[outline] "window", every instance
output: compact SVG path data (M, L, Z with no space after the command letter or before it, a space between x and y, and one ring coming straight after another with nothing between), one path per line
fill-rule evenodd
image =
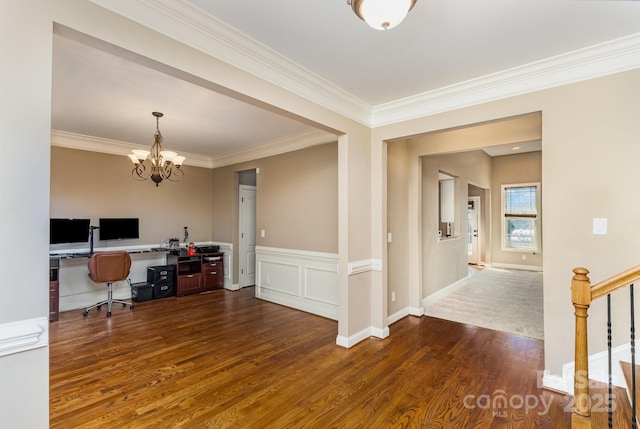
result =
M535 252L540 251L540 183L527 183L529 184L507 185L502 185L502 250L508 250L526 252Z

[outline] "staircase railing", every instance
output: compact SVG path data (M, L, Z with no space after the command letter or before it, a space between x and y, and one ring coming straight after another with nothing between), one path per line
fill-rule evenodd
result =
M632 417L631 428L636 428L636 397L635 374L635 334L633 284L640 279L640 265L639 265L598 283L592 286L588 277L589 271L580 267L573 270L574 275L572 279L571 288L572 301L575 311L575 357L574 380L574 406L572 418L572 428L591 428L591 398L589 392L588 346L587 335L587 320L589 307L594 300L607 296L607 342L609 362L609 369L608 422L609 428L612 427L612 380L611 357L612 337L610 294L616 291L629 286L630 300L631 324L630 331L632 382L631 400L632 404Z

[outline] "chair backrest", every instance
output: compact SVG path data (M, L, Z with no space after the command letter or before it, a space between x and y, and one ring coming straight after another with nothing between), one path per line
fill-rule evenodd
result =
M95 252L90 258L88 264L89 276L95 283L105 283L125 280L129 275L131 264L131 258L127 251L114 251L112 252Z

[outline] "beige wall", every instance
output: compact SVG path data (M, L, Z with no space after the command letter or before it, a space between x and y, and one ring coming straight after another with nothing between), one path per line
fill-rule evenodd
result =
M212 240L213 192L212 170L184 165L184 178L178 182L162 181L157 188L151 180L141 181L134 180L131 175L132 164L128 157L59 147L51 147L50 217L67 217L90 218L93 225L97 225L100 217L130 217L139 218L140 236L139 240L99 241L100 230L96 231L94 247L105 247L131 245L147 245L158 246L161 239L178 238L183 242L184 226L188 226L189 240L193 242L206 242ZM83 245L52 245L52 249L69 247L78 248Z
M469 183L474 183L485 188L490 187L491 177L491 159L485 152L477 150L466 152L436 156L426 156L422 158L422 223L423 263L422 282L423 298L428 296L466 276L468 263L467 248L467 211L468 189ZM454 237L440 239L437 234L439 227L439 175L441 171L455 177L455 208Z
M338 253L338 164L337 143L329 143L276 156L219 168L213 169L213 240L234 243L234 260L237 261L238 232L238 187L241 171L256 168L260 170L256 177L256 215L257 245L260 246L334 253ZM234 264L234 279L238 279L237 264ZM260 236L261 229L265 229L265 238Z
M408 162L407 141L399 141L388 144L387 163L387 203L388 207L387 226L388 230L392 235L392 242L387 244L387 285L388 314L391 315L409 306L409 291L407 287L408 281L408 260L404 255L408 245L408 230L407 226L408 206ZM391 295L395 291L396 301L392 302Z
M640 69L626 72L483 104L382 127L374 131L374 141L379 143L404 136L410 136L534 112L542 112L542 177L543 239L545 346L545 368L551 375L560 375L562 365L573 360L573 337L574 321L569 289L573 267L584 266L591 270L593 280L598 281L637 264L640 251L640 242L629 231L640 216L640 202L635 196L637 192L633 175L636 160L640 158L640 124L635 117L640 108ZM601 311L603 303L595 303L589 318L591 351L604 351L606 342L606 326ZM609 223L609 232L605 236L592 234L592 220L596 217L606 217ZM625 323L619 323L613 330L616 344L627 341ZM431 153L456 151L464 145L455 141L451 147L432 146L428 149ZM418 243L412 242L403 257L412 258ZM417 281L410 281L409 294L414 298ZM466 149L484 146L473 141L466 141ZM415 279L416 263L410 266L410 279ZM534 131L521 141L536 140ZM623 317L624 310L615 313L616 318ZM409 182L410 191L416 187ZM419 197L410 195L410 208L412 199Z
M501 186L509 184L530 183L539 183L542 179L542 151L496 157L492 158L492 200L492 263L538 267L542 267L542 253L545 249L541 239L542 252L538 253L506 251L502 250L501 213ZM541 233L544 227L540 221ZM522 259L523 255L527 259Z

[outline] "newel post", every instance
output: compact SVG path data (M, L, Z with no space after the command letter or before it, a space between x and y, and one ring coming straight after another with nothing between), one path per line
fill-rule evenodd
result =
M574 274L571 284L571 290L572 302L575 309L575 357L574 380L574 393L575 403L574 412L579 415L584 416L590 416L590 408L588 364L587 325L588 310L591 303L591 286L590 281L587 275L590 272L584 268L579 267L572 270Z

